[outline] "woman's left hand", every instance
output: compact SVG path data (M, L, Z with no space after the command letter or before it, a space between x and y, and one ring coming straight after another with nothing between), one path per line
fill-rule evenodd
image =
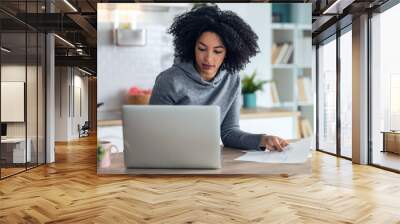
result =
M269 135L263 135L261 140L260 147L264 147L268 150L272 151L274 150L278 151L282 151L284 147L286 147L289 143L285 140L277 136Z

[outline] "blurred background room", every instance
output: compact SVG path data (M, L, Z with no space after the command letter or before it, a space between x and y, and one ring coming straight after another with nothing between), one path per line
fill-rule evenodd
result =
M278 4L256 3L216 3L223 10L230 10L236 13L248 23L259 37L258 44L261 50L240 73L242 80L242 103L240 125L243 130L255 133L264 133L280 136L287 139L296 139L312 136L314 132L314 112L315 80L312 73L311 18L311 4L296 4L282 3ZM121 120L121 109L123 104L147 104L156 76L162 71L173 65L174 57L172 38L166 31L172 23L175 16L191 9L196 4L190 3L162 3L140 4L113 3L114 4L98 4L98 22L97 26L98 38L98 91L97 99L99 107L97 116L98 122L98 137L102 140L111 140L117 138L115 133L122 133ZM122 141L118 142L112 151L122 151ZM256 94L256 101L247 101L247 94Z

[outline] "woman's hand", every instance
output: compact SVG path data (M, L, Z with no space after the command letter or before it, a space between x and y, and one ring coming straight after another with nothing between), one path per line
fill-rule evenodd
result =
M260 147L264 147L268 150L272 151L274 150L278 151L282 151L284 147L286 147L289 143L285 140L279 137L271 135L263 135L261 140Z

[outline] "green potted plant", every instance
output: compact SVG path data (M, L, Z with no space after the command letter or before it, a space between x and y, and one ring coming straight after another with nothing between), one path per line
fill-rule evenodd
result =
M243 105L244 108L255 108L256 106L256 96L255 92L263 89L263 85L268 81L262 80L255 80L256 72L255 70L251 75L244 75L241 82L242 82Z

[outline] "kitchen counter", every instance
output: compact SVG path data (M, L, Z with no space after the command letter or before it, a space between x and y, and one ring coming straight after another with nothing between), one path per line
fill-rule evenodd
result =
M240 112L240 119L245 119L266 118L270 118L289 117L293 117L298 118L296 117L300 116L300 112L296 111L290 111L279 109L275 109L260 107L256 107L258 108L250 109L246 109L242 108ZM98 120L97 123L98 126L122 126L122 120Z

